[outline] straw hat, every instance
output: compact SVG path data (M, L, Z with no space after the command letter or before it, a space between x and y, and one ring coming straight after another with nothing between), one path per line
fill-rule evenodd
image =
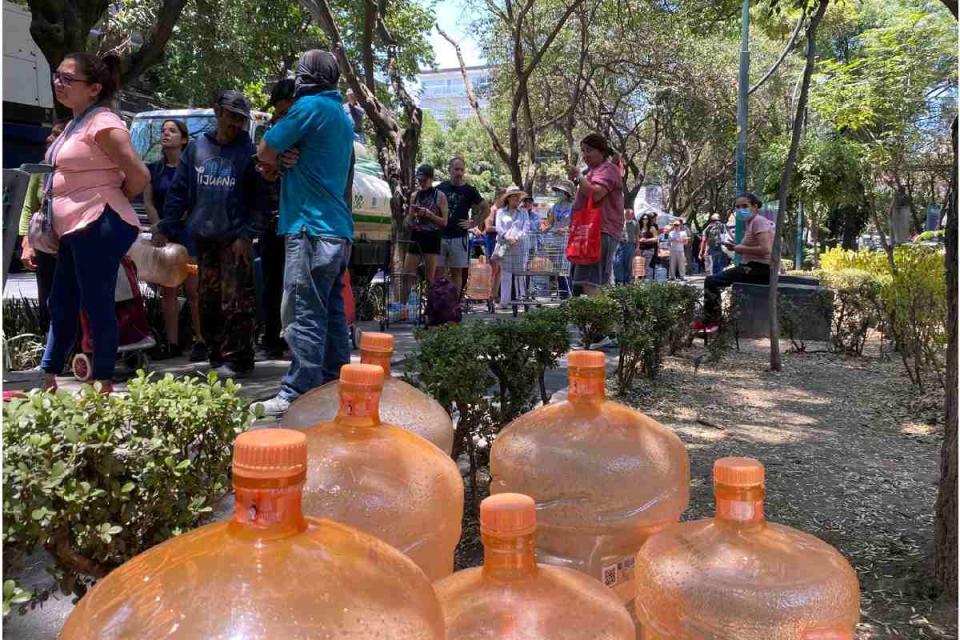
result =
M504 203L508 197L516 195L520 196L520 201L528 194L519 187L515 185L510 185L505 191L497 200L495 204L498 208L503 206Z

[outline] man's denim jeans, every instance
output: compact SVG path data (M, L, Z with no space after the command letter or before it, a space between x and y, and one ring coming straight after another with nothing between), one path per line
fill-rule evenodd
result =
M352 243L347 239L310 236L303 233L286 236L283 303L281 313L285 327L285 337L292 354L292 363L281 385L280 396L290 401L315 388L339 377L340 368L350 361L349 334L344 306L342 277L349 264Z

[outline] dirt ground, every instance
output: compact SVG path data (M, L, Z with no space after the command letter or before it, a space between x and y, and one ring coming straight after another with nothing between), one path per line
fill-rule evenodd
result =
M939 472L939 455L943 424L942 392L932 391L921 397L911 386L896 356L881 359L877 343L869 345L865 358L847 358L825 353L785 354L783 372L769 373L766 342L746 343L719 363L702 363L695 375L691 357L697 355L697 346L688 354L668 359L656 384L641 382L623 400L674 429L686 443L691 461L691 502L683 519L706 517L713 514L711 471L713 460L728 455L754 456L767 465L767 518L812 533L838 548L851 562L860 576L862 609L858 640L897 638L957 638L957 604L932 598L933 515ZM457 566L479 565L482 555L474 519L467 517ZM813 344L810 351L826 346Z

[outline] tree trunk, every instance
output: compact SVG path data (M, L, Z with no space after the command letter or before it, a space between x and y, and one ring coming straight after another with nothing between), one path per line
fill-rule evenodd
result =
M945 430L941 453L941 473L938 496L935 509L935 569L938 586L953 601L957 600L958 578L958 538L957 534L958 514L957 494L958 446L957 434L958 426L958 278L957 133L958 122L956 116L952 124L953 164L946 213L948 217L945 231L946 253L945 257L948 312L947 317L948 340L946 369L947 377L945 404Z
M779 344L779 325L777 301L783 221L790 197L792 175L800 142L809 90L810 81L815 63L816 53L816 34L818 26L826 10L829 0L820 0L816 12L813 16L807 29L807 44L806 59L799 98L796 105L792 127L791 143L785 163L779 189L779 203L771 259L769 289L769 316L770 370L779 371L783 368Z

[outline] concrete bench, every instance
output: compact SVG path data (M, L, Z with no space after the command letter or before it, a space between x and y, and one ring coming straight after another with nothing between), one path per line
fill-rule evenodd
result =
M793 338L814 341L830 341L831 331L833 292L816 284L799 284L781 281L778 286L778 304L782 318L784 313L791 313L794 320L795 334ZM768 336L769 328L769 286L764 284L734 283L731 287L732 302L736 311L735 320L740 337L749 338L764 338Z

